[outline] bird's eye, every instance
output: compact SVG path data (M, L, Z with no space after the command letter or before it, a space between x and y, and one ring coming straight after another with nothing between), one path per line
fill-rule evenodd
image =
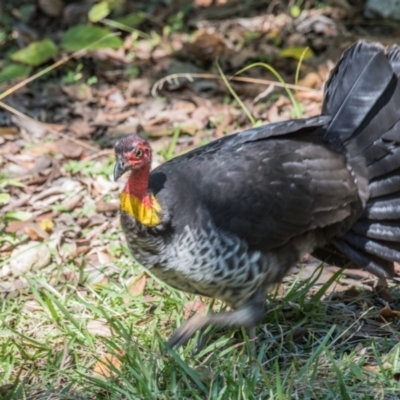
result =
M143 155L143 151L140 149L138 149L135 154L137 158L138 157L141 157Z

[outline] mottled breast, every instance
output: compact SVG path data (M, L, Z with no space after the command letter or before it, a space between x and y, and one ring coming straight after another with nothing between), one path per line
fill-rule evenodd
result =
M145 227L129 216L122 212L121 221L130 251L136 260L159 278L176 289L192 293L220 299L233 306L250 296L259 285L265 274L265 267L266 261L259 251L252 252L248 250L245 243L236 238L221 233L210 226L207 230L186 226L181 233L174 234L170 242L166 244L166 238L160 235L160 229Z

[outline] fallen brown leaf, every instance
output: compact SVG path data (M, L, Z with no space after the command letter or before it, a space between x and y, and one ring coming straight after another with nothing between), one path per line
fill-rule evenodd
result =
M99 377L104 378L109 378L116 375L116 371L112 369L119 369L121 365L121 360L117 355L113 354L107 353L100 358L95 364L93 370L93 374ZM122 351L121 354L122 355Z
M85 84L71 84L73 85L63 86L62 89L68 96L75 100L81 101L86 100L88 100L92 98L92 92L91 87Z
M23 307L23 311L30 313L33 313L37 311L42 311L43 309L43 307L35 300L29 300L25 302Z
M200 300L193 300L185 303L184 306L183 313L186 320L188 318L195 313L204 313L206 310L207 306Z
M182 133L184 133L188 134L192 136L196 134L201 128L201 126L194 121L188 121L190 122L180 124L180 126L179 126Z
M148 277L146 274L143 274L128 285L129 287L129 293L134 296L138 296L142 294L144 292L146 284Z
M195 0L195 6L198 7L207 7L212 5L213 4L213 0Z
M18 135L18 131L16 128L8 126L1 126L0 129L0 136L7 140L14 140L16 135Z
M12 122L21 129L23 129L27 131L31 137L31 139L35 139L38 140L43 138L48 131L48 128L43 124L34 120L28 119L24 117L20 116L13 115L12 118Z
M192 120L198 123L203 128L205 127L210 117L210 111L208 107L204 106L200 106L196 108L192 114L191 119ZM227 110L227 114L230 115L229 110Z
M66 126L64 124L48 123L44 123L44 125L48 127L49 130L55 131L59 133L63 132L65 130Z
M79 195L76 195L67 201L63 202L63 206L64 206L70 211L74 210L81 202L83 196L78 194Z
M107 123L108 122L121 122L129 118L129 117L137 115L137 111L138 110L135 109L131 110L125 111L118 113L102 113L104 112L99 113L93 122L94 127L95 126L101 126Z
M96 203L96 210L98 213L102 213L115 211L119 210L120 206L119 201L117 200L106 202L102 200L100 200L100 201Z
M24 225L24 230L31 240L35 241L48 239L49 236L48 233L39 226L32 223L28 223Z
M362 368L365 370L372 372L376 374L381 374L382 372L382 367L383 367L384 370L389 370L393 368L393 365L389 362L384 362L382 366L381 367L381 365L374 364L364 365Z
M233 117L232 114L228 113L222 121L217 127L215 133L217 138L223 137L224 136L226 132L225 131L230 125L233 121Z
M4 143L0 147L0 155L7 155L7 156L15 154L20 150L20 146L14 142L10 142L12 141Z
M386 319L396 318L400 318L400 311L396 311L391 309L387 304L383 309L380 310L380 315L381 319L385 320Z
M130 81L125 93L129 100L134 96L146 96L150 95L151 89L151 83L149 79L147 78L135 78Z
M301 100L309 100L315 102L321 102L323 98L323 92L321 91L312 91L308 92L304 91L302 92L297 92L295 95L296 99Z
M54 216L54 213L51 211L46 211L38 215L37 216L35 219L39 224L40 227L40 221L44 219L53 220Z
M186 113L190 113L195 111L196 109L196 107L194 103L192 102L180 100L176 101L172 104L172 109L175 111L180 111Z
M99 319L97 320L93 320L88 322L87 327L87 331L88 329L89 333L103 337L111 337L112 333L108 325L107 326L107 321L103 319Z
M144 120L149 121L153 119L158 117L160 113L166 109L167 105L167 103L165 99L161 98L155 98L157 99L152 99L145 102L141 104L138 108L139 111L144 113L143 114Z
M26 152L26 154L30 154L34 156L36 156L46 154L59 154L60 148L59 149L59 144L56 142L44 142L46 143L41 143L40 145L32 147Z
M95 215L91 216L89 222L88 227L99 226L97 225L102 225L107 222L107 218L102 214L93 214Z
M51 254L49 248L44 244L32 241L24 245L19 246L13 251L9 265L11 272L14 276L18 276L22 275L31 270L36 270L44 267L48 265L51 261Z
M105 264L111 264L113 260L111 256L105 251L103 251L97 250L96 252L98 259L99 263L104 265Z
M311 88L318 88L322 83L321 77L315 72L309 72L304 78L299 80L298 83L299 87L300 86Z
M88 253L91 249L91 246L89 245L84 245L80 246L77 246L75 251L74 254L75 257L81 255Z
M184 49L195 57L202 60L214 60L223 54L227 49L224 39L217 31L211 32L204 30L199 30L191 42L184 44Z
M400 276L400 263L394 263L395 271L396 275L399 276Z
M63 140L60 140L59 145L60 151L65 157L75 159L79 158L82 154L84 150L84 148L78 145L77 144L65 139L61 139Z
M10 221L7 226L6 231L8 233L10 233L23 232L25 223L21 221Z
M72 123L68 128L73 132L75 137L77 138L84 139L89 139L91 135L95 130L95 127L91 126L88 121L82 120L78 120L73 122Z

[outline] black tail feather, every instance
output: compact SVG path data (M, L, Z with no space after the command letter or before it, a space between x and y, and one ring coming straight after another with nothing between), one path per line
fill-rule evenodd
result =
M360 200L365 208L360 220L342 237L332 240L332 245L355 264L376 275L384 277L392 276L394 272L393 262L400 262L400 48L394 45L388 50L377 44L370 44L360 41L347 50L331 75L326 87L323 111L333 117L327 131L325 139L337 150L345 154L359 190Z
M387 141L391 141L396 143L400 143L400 134L399 136L400 130L400 121L399 121L394 124L391 129L387 131L383 136L382 134L382 138Z
M394 267L393 263L374 256L370 254L366 254L363 250L360 251L344 241L339 239L333 239L332 243L340 252L348 257L348 259L356 265L377 276L383 278L392 277L394 274Z
M394 242L400 242L400 220L392 222L388 221L376 222L360 219L353 225L352 230L368 238Z
M363 154L366 160L366 162L367 166L368 166L388 155L393 151L389 148L386 142L384 142L382 138L380 138L372 144L370 147L365 150Z
M400 262L400 245L393 242L386 242L374 240L360 235L351 230L346 233L343 239L351 245L368 253L373 254L380 258L390 261L395 261Z
M365 209L363 213L363 217L372 220L389 220L400 219L400 192L382 197L374 198L368 201Z
M395 149L389 154L383 158L368 166L368 174L370 179L376 178L389 173L399 168L400 168L400 147ZM400 130L399 133L400 136Z
M371 199L374 198L387 195L398 192L400 189L400 168L394 171L377 179L371 181L369 185L370 197Z
M375 114L382 110L382 105L390 101L390 96L386 95L387 90L392 91L395 76L382 46L360 42L353 46L345 53L335 69L328 82L324 100L323 111L333 116L324 139L340 148L357 133L371 111Z
M396 45L394 45L390 47L388 52L388 56L387 56L390 62L393 72L398 76L400 76L400 47Z

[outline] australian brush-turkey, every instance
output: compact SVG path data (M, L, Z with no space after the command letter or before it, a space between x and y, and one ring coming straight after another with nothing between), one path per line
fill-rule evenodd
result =
M394 262L400 260L400 48L396 46L386 49L380 45L361 41L346 50L326 84L321 116L270 124L221 138L163 164L150 173L152 152L149 144L137 134L123 138L115 144L116 161L114 176L116 180L127 170L131 173L121 195L121 221L128 245L135 258L161 280L180 290L223 300L234 311L193 317L184 323L169 340L169 345L184 345L196 331L209 326L254 328L263 318L265 311L265 291L268 286L280 282L288 271L308 253L337 265L363 269L381 277L394 276Z

